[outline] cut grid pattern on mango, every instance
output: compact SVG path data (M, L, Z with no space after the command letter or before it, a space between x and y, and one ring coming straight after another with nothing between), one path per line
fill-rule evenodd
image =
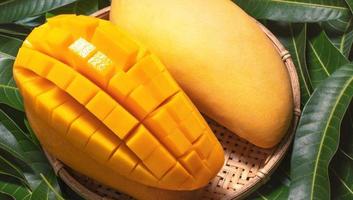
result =
M47 23L35 29L29 36L19 52L14 65L14 76L27 105L34 106L31 110L42 114L41 119L77 147L102 164L135 181L148 185L165 189L182 190L190 190L204 186L214 176L222 166L224 158L222 148L202 117L162 64L157 57L147 51L142 45L135 41L118 28L106 21L84 16L64 15L52 19ZM71 26L76 29L71 31Z

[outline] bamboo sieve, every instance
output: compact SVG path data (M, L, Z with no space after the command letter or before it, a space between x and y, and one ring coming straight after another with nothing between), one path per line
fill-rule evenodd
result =
M225 162L222 168L217 175L206 187L201 190L201 199L205 200L236 199L241 199L245 197L269 180L270 176L283 158L289 147L293 138L298 121L301 113L300 106L300 89L296 70L290 55L288 51L283 46L275 36L265 27L262 24L258 23L260 27L272 42L284 62L290 76L292 86L294 106L293 115L293 120L287 134L277 146L271 149L263 149L255 146L243 139L237 136L220 125L210 119L206 118L210 126L223 146L225 154ZM105 186L97 182L77 173L70 169L61 162L47 153L46 154L56 173L66 184L83 197L88 200L125 200L133 198ZM93 16L105 19L109 19L110 6L93 14Z

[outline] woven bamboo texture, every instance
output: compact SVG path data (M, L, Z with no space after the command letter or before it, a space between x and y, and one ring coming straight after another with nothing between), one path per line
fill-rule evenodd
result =
M210 126L223 146L225 154L225 162L223 167L218 174L202 191L201 200L216 200L241 199L245 197L255 190L267 181L282 159L288 149L293 138L294 134L300 115L300 89L297 75L295 67L289 53L270 31L262 25L258 23L261 28L272 42L283 60L290 76L292 86L294 105L293 115L294 117L290 128L287 134L277 146L271 149L263 149L255 146L243 139L237 136L220 125L210 119L206 118ZM88 200L123 200L134 199L127 195L123 194L75 172L70 169L58 160L48 154L46 154L56 173L68 186ZM109 19L109 14L110 8L108 7L93 14L93 16L105 19Z

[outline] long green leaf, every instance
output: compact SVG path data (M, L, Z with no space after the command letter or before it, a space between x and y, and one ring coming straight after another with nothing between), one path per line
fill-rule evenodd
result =
M353 0L345 0L349 7L352 13L353 13Z
M17 200L23 200L31 196L32 193L27 187L17 180L13 178L8 176L0 175L0 192L3 193L4 193L12 197Z
M46 1L40 0L23 0L19 1L9 1L4 3L0 5L0 23L10 23L24 18L42 14L62 6L75 2L75 0L44 0Z
M343 153L353 160L353 133L353 104L352 102L347 112L346 113L341 129L341 132L342 136L340 142L340 148Z
M65 13L66 14L68 13L85 15L89 15L99 10L99 0L79 0L75 2L65 6L61 7L50 12L49 16L51 16Z
M8 127L5 127L3 123L0 123L0 149L1 149L7 152L12 156L19 160L20 160L25 163L26 161L25 155L22 152L22 151L21 147L19 143L16 139L7 128Z
M30 29L34 29L33 28L38 26L42 24L46 21L45 15L37 15L39 16L35 16L22 19L15 22L13 22L17 25L25 27Z
M0 24L0 32L1 34L9 36L18 38L23 40L24 39L25 39L28 34L29 34L31 30L26 27L25 27L21 25L13 24L14 23L10 24Z
M334 158L330 167L330 178L332 187L332 196L331 194L332 199L338 199L336 200L345 199L353 199L353 160L346 154L340 149L336 154Z
M45 176L41 174L41 176L43 180L41 184L38 187L33 193L31 199L36 200L45 196L49 200L51 199L64 200L64 199L61 195L57 193L57 191L52 184L55 179L56 178L51 175L46 177ZM54 193L50 193L50 191L52 192Z
M42 181L40 174L44 174L46 176L53 176L55 177L54 173L45 156L41 150L28 136L28 134L24 133L17 125L17 124L8 117L5 113L0 110L0 124L7 129L3 131L3 136L0 135L0 142L2 137L6 138L10 138L11 142L16 143L17 150L16 148L17 153L21 155L24 159L28 166L21 166L21 170L22 170L32 190L33 189L37 188ZM58 184L56 178L53 182L53 185L57 188ZM27 167L30 166L30 169Z
M18 179L24 183L26 183L26 180L24 175L20 169L18 168L12 163L6 159L4 157L0 156L0 174L4 175L11 176Z
M315 91L303 111L302 117L299 123L295 139L291 163L291 174L290 199L298 199L309 200L318 199L322 200L329 199L330 195L330 188L328 174L328 165L337 149L340 131L339 130L345 112L353 96L353 64L346 64L340 68L321 84Z
M22 44L23 41L19 39L3 35L0 34L0 54L5 54L9 56L7 57L12 57L12 58L16 57L18 50Z
M352 116L353 108L353 103L352 102L348 109L341 125L341 136L340 141L339 148L332 161L330 164L330 178L331 182L332 196L331 194L332 199L353 199L353 141L353 114Z
M313 88L316 88L319 84L333 73L338 67L343 65L349 62L348 59L343 56L339 51L331 42L324 31L315 26L311 26L310 32L311 34L308 41L307 52L307 63L311 81Z
M353 22L353 18L349 18L351 19L348 21L344 30L342 33L336 32L330 33L329 31L328 35L330 39L337 49L347 58L348 58L350 52L353 44L353 27L352 29Z
M18 110L24 111L23 110L23 104L21 96L20 96L18 88L16 86L12 73L12 68L14 60L11 58L1 58L0 56L0 103L3 103L8 105Z
M15 198L10 195L6 194L7 193L0 192L0 199L3 200L17 200Z
M344 18L349 14L349 10L346 6L345 2L338 0L232 0L247 12L256 18L261 19L266 19L278 21L295 22L314 22L327 21L337 19Z

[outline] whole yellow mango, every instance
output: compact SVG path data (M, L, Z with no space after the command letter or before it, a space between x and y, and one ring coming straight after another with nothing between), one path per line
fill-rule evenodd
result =
M113 23L117 24L146 45L152 51L159 56L177 81L201 111L240 136L261 147L268 148L277 144L288 129L292 116L293 103L292 99L291 86L288 73L279 55L271 42L251 17L229 0L113 0L111 10L110 18Z

